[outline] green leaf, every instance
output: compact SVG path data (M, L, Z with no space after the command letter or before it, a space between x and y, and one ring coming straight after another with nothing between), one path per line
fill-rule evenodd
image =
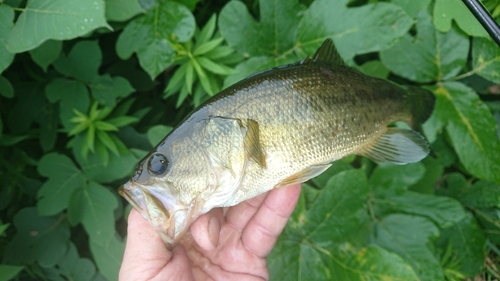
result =
M116 104L116 100L121 97L126 97L135 91L135 90L125 78L121 77L110 77L108 73L107 75L100 76L93 80L90 86L91 92L93 97L101 104L105 106L110 108L114 108Z
M77 189L71 196L68 209L68 218L72 225L75 225L81 223L92 241L104 243L113 237L115 233L113 210L118 207L118 203L116 197L106 188L92 181L87 185Z
M8 79L2 76L0 76L0 95L7 98L11 98L14 97L14 89L12 85Z
M51 103L47 102L43 105L44 109L36 121L40 125L39 138L40 144L44 151L46 152L52 149L55 145L57 138L57 133L59 125L59 112L57 106Z
M395 44L410 28L413 21L401 7L388 3L381 2L373 4L369 4L358 7L350 8L346 8L347 0L338 1L320 0L313 2L302 18L298 27L296 36L297 40L300 44L302 54L313 54L325 38L332 38L340 54L346 61L350 61L356 54L368 53L385 49Z
M0 224L0 234L1 236L10 225L10 223L5 223L7 224Z
M105 0L106 12L105 14L108 21L125 21L140 13L144 11L140 4L138 0L125 0L127 1L119 0Z
M477 69L477 74L487 79L496 83L500 83L500 49L492 40L484 38L474 38L473 41L472 58L473 56L473 66L476 71Z
M414 163L405 165L382 164L378 165L373 172L369 182L371 190L380 197L385 197L386 194L401 194L410 186L422 178L425 172L424 166L420 163Z
M77 81L61 78L55 78L45 89L46 98L53 103L59 101L59 113L61 122L66 130L69 131L75 126L70 120L74 116L74 108L80 112L87 112L90 105L90 99L88 91L86 87L83 83Z
M148 130L147 135L148 139L152 146L155 146L170 133L173 128L174 127L162 125L157 125L152 127Z
M436 95L436 106L433 114L424 126L425 135L436 133L428 130L426 127L431 127L435 129L445 128L450 138L452 144L461 162L467 171L479 178L500 183L500 141L497 135L496 127L496 123L490 111L473 90L463 84L456 82L448 82L439 85L434 91Z
M116 49L118 56L123 59L127 59L135 52L137 55L141 66L149 75L153 79L160 73L173 63L176 56L175 51L171 44L177 42L183 42L187 41L193 36L195 28L195 21L191 12L184 6L172 1L162 1L158 3L144 15L137 18L128 24L120 35L117 42Z
M457 197L464 206L471 208L490 208L495 207L500 208L500 185L489 181L481 180L470 186L466 186L460 190Z
M0 264L0 281L7 281L12 279L18 275L24 268L24 266L17 266L2 264Z
M12 8L6 5L0 5L0 73L2 73L12 62L14 58L14 54L9 51L6 46L9 37L14 26L13 19L14 21L14 12Z
M57 272L55 272L56 276L53 277L49 276L49 280L59 280L55 278L63 276L67 279L64 280L86 281L90 281L96 273L96 269L93 262L86 258L80 258L76 246L70 242L68 250L65 255L60 261L57 265L57 269L55 268L51 268Z
M434 5L433 20L436 29L442 32L447 32L451 29L452 25L452 20L454 20L461 29L466 33L471 36L477 36L488 37L488 33L486 31L462 1L458 0L436 0Z
M53 64L57 71L65 75L90 83L96 79L98 75L98 70L101 64L102 58L102 54L97 41L81 41L75 44L67 56L66 57L63 53Z
M39 46L34 49L30 50L29 52L33 61L37 64L46 72L49 65L53 63L59 56L62 49L62 41L48 40L43 43Z
M26 132L30 127L32 123L38 119L43 110L42 105L47 102L43 96L43 83L27 83L21 83L16 85L16 100L9 113L7 123L11 133L16 134Z
M453 28L446 33L442 33L436 30L431 22L431 18L426 11L422 11L418 14L417 21L417 35L414 37L408 34L398 43L391 48L384 50L380 53L381 60L390 70L396 74L411 80L424 83L443 80L456 76L464 67L467 59L469 48L469 40L467 36Z
M118 275L120 267L122 262L125 244L114 236L106 241L98 241L90 240L90 248L95 261L97 266L99 270L109 281L118 280Z
M375 228L372 234L372 241L376 244L399 255L410 264L418 275L420 280L425 281L444 280L442 269L438 261L427 246L431 241L438 237L439 231L435 225L427 219L419 216L406 215L400 214L395 214L384 217L381 221L375 223Z
M460 271L466 273L471 277L479 273L483 267L483 263L486 257L485 252L486 238L481 228L472 214L467 213L467 216L457 224L442 231L440 239L440 245L451 243L452 247L453 247L454 259L458 262Z
M75 190L85 185L86 179L82 173L67 156L55 153L50 153L41 158L38 164L38 172L42 175L48 177L48 179L41 187L37 194L38 200L37 206L38 210L41 215L51 215L59 213L68 207L68 202L71 195Z
M193 55L196 56L202 55L207 53L213 50L221 44L224 40L225 39L221 37L216 39L215 39L202 44L200 46L196 47L194 51L193 50Z
M97 121L93 123L97 131L118 131L118 128L114 125L105 121Z
M234 69L224 65L216 63L209 59L204 57L199 57L198 60L199 64L208 71L216 74L223 75L227 76L235 73Z
M63 218L53 217L39 216L35 207L29 207L20 210L14 217L13 221L16 228L17 232L12 239L6 246L4 254L4 262L11 264L25 264L37 261L40 266L47 268L56 265L64 256L68 248L70 235L70 229L68 223Z
M212 37L214 33L217 19L216 14L213 14L200 32L196 37L196 41L195 50L193 54L197 56L196 50L201 48L203 45L207 45L207 44L211 45L215 42L219 42L219 44L223 41L223 37L221 42L219 39L209 41ZM207 47L205 47L201 49L205 49ZM204 53L199 51L200 53L198 54Z
M185 86L187 90L188 94L192 92L192 86L194 82L194 69L193 64L191 61L187 61L189 62L186 62L186 67L185 82ZM194 58L193 59L194 61Z
M385 79L388 77L390 72L384 64L378 60L372 60L374 61L369 61L365 63L360 67L362 72L368 75L380 78Z
M403 8L408 14L414 18L416 18L419 12L423 10L426 10L429 5L431 1L429 0L421 0L417 1L411 0L392 0L391 3L395 4Z
M123 127L138 121L138 118L131 116L119 116L114 118L106 120L106 122L112 124L117 127Z
M63 40L72 39L86 34L97 28L102 27L110 28L105 19L104 14L104 0L58 0L36 1L31 0L27 3L26 7L19 17L11 33L7 46L8 50L14 53L19 53L33 49L48 39Z
M106 147L118 156L119 154L118 150L115 144L108 134L102 131L97 131L97 137L100 142Z

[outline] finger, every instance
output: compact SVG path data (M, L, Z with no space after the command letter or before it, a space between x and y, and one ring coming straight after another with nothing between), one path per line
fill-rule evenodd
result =
M242 241L245 246L256 255L260 257L266 257L272 249L278 237L284 228L297 203L300 194L301 184L287 187L275 189L269 192L269 193L261 207L245 228L242 234Z
M237 205L230 208L229 209L226 214L226 222L230 224L234 228L239 231L243 231L243 230L250 220L253 217L264 201L268 193L264 193L248 200L242 202Z
M120 270L120 280L140 280L149 276L149 278L157 275L160 271L169 262L172 257L172 253L168 251L163 241L154 228L134 209L130 213L128 220L128 236L122 264Z
M220 208L216 208L205 214L201 216L191 225L190 229L191 235L197 244L203 249L207 251L210 251L217 247L219 240L220 228L223 221L223 210Z

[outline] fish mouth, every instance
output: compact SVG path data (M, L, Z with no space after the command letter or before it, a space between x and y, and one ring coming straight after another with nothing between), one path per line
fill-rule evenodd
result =
M145 187L130 181L118 189L119 194L125 198L141 215L145 219L155 228L166 245L170 250L176 244L186 229L185 213L187 212L187 208L171 195L164 192L159 192L153 188Z

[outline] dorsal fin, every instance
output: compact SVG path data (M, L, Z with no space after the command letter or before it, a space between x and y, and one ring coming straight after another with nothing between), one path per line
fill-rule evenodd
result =
M300 64L304 64L318 62L324 62L337 65L345 65L345 64L335 47L333 42L331 38L327 38L311 58L307 57L300 61Z

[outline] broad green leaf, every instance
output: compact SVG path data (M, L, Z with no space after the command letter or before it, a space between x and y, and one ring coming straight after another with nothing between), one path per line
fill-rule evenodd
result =
M480 180L472 185L463 187L456 196L464 206L471 208L490 208L495 207L500 208L500 185L489 181Z
M401 256L404 260L410 264L418 275L420 280L427 281L444 280L442 269L439 263L427 245L439 235L439 229L430 221L424 217L409 215L395 214L384 217L381 221L376 221L372 239L374 243Z
M283 54L293 48L295 44L294 37L303 9L297 0L287 1L283 0L273 1L260 0L259 3L259 12L260 22L257 22L249 12L244 3L239 1L232 1L225 5L221 12L219 19L219 28L222 35L226 40L228 44L247 57L262 56L276 57Z
M427 123L431 123L433 128L445 128L450 138L452 144L461 162L467 171L479 178L500 183L500 141L497 135L496 124L491 113L473 90L463 84L456 82L446 82L438 86L434 91L436 95L436 106L433 114Z
M378 205L384 208L386 212L394 212L410 214L424 216L432 220L441 228L450 227L465 218L465 214L464 209L458 201L447 197L441 196L422 194L410 191L407 191L401 195L392 195L382 198L375 198L374 201Z
M258 71L271 68L276 66L274 60L270 57L260 56L258 57L252 57L249 59L244 61L236 66L235 70L236 70L237 74L229 76L225 79L223 88L226 88L231 85L237 82Z
M14 16L14 12L12 8L6 5L0 5L0 74L13 62L14 54L9 51L6 46L9 37L11 32L14 27L14 22L13 24Z
M61 217L55 217L39 216L36 207L29 207L20 210L14 217L13 222L17 231L13 238L6 246L4 256L4 262L11 264L25 264L37 261L43 267L50 267L55 265L64 257L69 245L70 231L69 224Z
M496 208L491 209L473 209L475 215L481 226L483 233L487 235L488 239L497 245L500 243L500 210Z
M388 77L390 72L385 65L378 60L372 60L374 61L369 61L363 64L360 68L362 72L368 75L380 78L385 79Z
M7 98L11 98L14 97L14 89L12 85L8 79L2 76L0 76L0 95Z
M144 11L139 2L139 0L105 0L106 13L105 13L107 21L125 21L140 13Z
M436 0L435 2L433 14L433 21L436 28L437 29L442 32L448 32L452 27L452 20L466 33L471 36L477 36L488 37L488 33L486 31L462 1L458 0Z
M134 90L134 89L127 80L121 77L111 77L108 75L104 75L98 77L94 79L90 85L91 92L94 99L104 106L112 108L115 107L117 98L125 97L131 94Z
M365 248L357 249L349 248L339 250L336 254L332 255L333 259L330 260L331 276L328 280L338 280L361 281L369 280L374 281L419 281L418 277L410 265L397 255L375 245L372 245ZM280 279L283 280L291 280L289 279ZM316 280L321 280L321 277Z
M340 54L346 61L350 61L356 54L368 53L385 49L397 42L410 28L413 21L401 7L388 3L377 3L364 5L360 7L346 8L347 0L338 1L318 0L311 4L309 8L305 13L298 27L296 37L300 47L305 54L312 54L325 38L332 38Z
M102 53L97 41L81 41L75 44L67 56L63 54L53 63L54 66L60 73L83 81L89 83L93 82L98 76L98 70L101 64L102 58Z
M170 126L161 125L157 125L152 127L148 130L147 135L149 141L152 146L155 146L159 144L159 142L167 136L173 128Z
M500 83L500 48L492 40L484 38L474 38L473 41L473 50L472 48L473 64L474 70L477 71L477 74L487 79L496 83Z
M38 192L37 196L39 199L37 203L38 212L42 215L53 215L62 211L68 207L70 197L75 190L84 186L87 183L85 177L82 173L67 156L55 153L50 153L41 158L38 164L38 172L42 175L48 177L48 179L42 186Z
M62 49L62 42L54 40L48 40L43 43L34 49L30 50L29 52L33 61L37 64L46 72L49 65L53 63L59 56Z
M431 1L429 0L421 0L417 1L411 0L393 0L390 2L401 7L411 16L415 18L416 18L419 12L423 10L426 10Z
M70 131L75 125L69 121L75 115L74 111L75 109L81 112L87 112L90 105L90 97L86 86L82 83L77 81L61 78L55 78L45 89L46 98L53 103L59 101L59 109L60 119L66 131Z
M65 255L53 270L55 271L56 276L48 276L50 280L58 280L54 278L63 276L67 279L64 280L86 281L90 281L94 277L96 273L96 269L93 262L87 258L80 258L76 246L71 242Z
M98 241L90 240L90 248L95 261L98 268L101 273L110 281L118 280L118 273L122 262L125 245L124 242L120 241L116 236L114 236L106 241Z
M115 196L106 188L94 182L89 182L89 184L76 190L71 196L68 208L68 220L74 225L81 223L92 241L104 243L113 237L115 232L113 211L119 206Z
M474 276L479 273L483 267L483 263L486 257L485 252L486 238L481 228L472 214L468 213L463 220L451 227L443 230L439 239L440 245L451 243L453 248L454 258L459 265L459 270L465 273L469 276Z
M129 23L119 37L117 42L116 49L118 56L123 59L127 59L135 52L137 55L141 66L149 75L153 79L160 73L173 63L176 56L175 50L172 45L177 42L184 42L189 40L193 36L195 27L195 21L191 12L184 6L172 1L161 1L155 5L152 9L148 10L145 15L139 17Z
M18 275L24 268L24 266L17 266L2 264L0 264L0 281L7 281L12 279Z
M424 83L444 80L455 76L464 68L467 58L469 50L469 38L455 28L450 29L447 33L442 33L436 30L431 22L431 18L426 11L421 11L418 15L416 24L417 34L413 37L407 33L402 40L392 47L380 53L381 60L390 70L396 74L411 80Z
M378 165L373 172L370 178L369 183L372 192L383 198L385 194L401 194L410 186L422 178L425 172L424 166L420 163L414 163L405 165L382 164Z
M14 53L19 53L33 49L48 39L61 40L72 39L86 34L97 28L102 27L110 28L105 19L104 14L104 0L51 0L43 1L29 0L25 8L17 20L13 30L12 31L7 46L8 50Z

